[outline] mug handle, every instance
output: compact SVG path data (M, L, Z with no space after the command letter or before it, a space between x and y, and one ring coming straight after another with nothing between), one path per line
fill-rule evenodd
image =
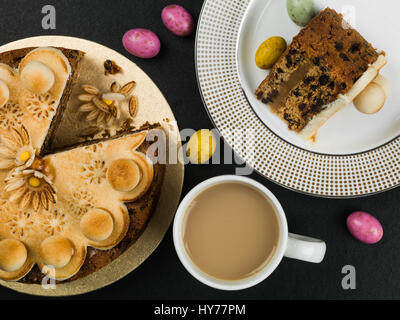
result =
M299 235L290 233L288 235L288 240L286 250L284 256L290 258L296 259L313 263L319 263L323 260L326 250L326 244L324 241L309 237Z

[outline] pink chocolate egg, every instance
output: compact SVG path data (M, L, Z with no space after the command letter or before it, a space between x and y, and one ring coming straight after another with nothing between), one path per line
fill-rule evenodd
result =
M383 230L382 226L378 220L374 217L368 213L361 211L357 211L350 214L347 219L347 227L349 231L355 238L364 243L373 244L379 242L383 236Z
M194 32L195 28L195 22L192 16L186 9L181 6L177 5L167 5L162 11L161 17L164 24L169 31L178 36L184 37L190 35Z
M124 35L122 41L125 48L128 52L137 57L142 58L148 59L157 56L160 51L161 46L160 41L157 35L153 32L149 30L141 28L138 28L127 31Z

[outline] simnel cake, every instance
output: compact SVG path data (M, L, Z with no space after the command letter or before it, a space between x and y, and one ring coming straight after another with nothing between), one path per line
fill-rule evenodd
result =
M270 109L287 123L289 129L297 132L306 139L314 139L319 128L334 114L348 104L376 77L380 69L386 64L385 53L379 53L354 29L335 10L327 8L314 17L300 32L275 64L266 78L255 91L256 97L264 103L269 105Z
M73 280L89 275L111 262L136 241L144 230L156 206L164 176L165 165L154 163L146 154L151 144L146 138L150 132L161 129L161 125L145 123L138 128L131 125L136 113L138 101L133 92L135 85L134 80L122 86L114 81L109 91L103 94L91 84L83 86L78 109L88 124L81 142L77 145L55 150L51 147L57 130L62 121L72 88L78 79L85 54L77 50L47 47L43 48L25 48L0 54L0 279L28 283L40 283L44 275L60 281ZM98 136L99 131L108 133Z

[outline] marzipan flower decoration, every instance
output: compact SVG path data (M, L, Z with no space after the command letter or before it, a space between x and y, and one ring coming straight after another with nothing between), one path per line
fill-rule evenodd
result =
M136 84L134 80L121 87L117 82L113 82L109 92L102 93L98 88L90 85L83 85L82 88L86 93L79 95L78 99L85 103L79 107L79 111L87 114L85 119L90 122L94 122L98 125L110 126L114 120L119 120L121 116L121 110L123 102L129 98L129 112L132 118L137 114L137 98L131 94Z
M93 183L100 184L105 177L106 177L107 169L105 163L105 161L101 160L92 160L91 162L83 165L83 169L81 175L85 180L86 184L91 184Z
M51 180L42 173L33 169L21 170L16 169L11 171L5 180L6 184L4 190L11 194L9 199L10 201L19 203L20 209L24 210L31 206L34 211L37 212L42 208L46 210L49 210L51 204L55 204L57 200L56 191Z
M21 106L17 103L8 102L3 106L0 109L0 128L9 130L11 128L22 124L21 119L23 115L23 113L21 109Z
M35 117L36 118L40 120L44 119L48 119L54 113L56 109L55 104L56 106L56 101L55 101L50 93L45 93L47 94L39 94L41 95L36 94L26 100L27 104L27 107L28 111L32 113Z
M12 128L5 134L0 137L0 169L7 169L9 170L17 167L24 168L31 166L35 159L35 150L32 146L30 137L28 131L23 125L18 128Z

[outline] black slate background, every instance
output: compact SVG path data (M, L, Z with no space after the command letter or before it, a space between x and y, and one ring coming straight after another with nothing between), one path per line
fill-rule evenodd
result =
M171 228L155 253L127 277L108 287L79 297L83 299L91 298L110 299L122 298L129 299L385 299L400 298L400 249L399 188L377 195L365 198L343 200L321 199L300 194L284 189L254 173L251 177L266 185L280 200L286 212L290 231L326 240L328 249L325 260L318 265L288 259L284 259L278 269L264 282L250 289L238 292L225 292L208 288L190 276L179 262L173 247ZM26 37L42 35L65 35L83 38L97 42L119 51L140 66L156 83L169 101L181 128L213 128L203 106L196 82L194 59L194 35L184 39L175 37L163 25L159 15L166 4L176 3L184 6L198 19L203 1L199 0L89 0L0 0L0 45ZM125 31L135 27L150 28L159 35L162 43L162 52L157 58L146 61L131 56L122 47L121 38ZM365 245L352 238L345 228L345 220L348 214L356 210L362 210L372 213L382 222L384 229L384 238L378 245ZM184 195L194 186L207 178L224 174L234 174L235 165L187 165L185 174ZM57 12L57 29L49 31L41 29L41 7L47 4L55 5ZM343 290L341 286L342 275L341 270L344 265L354 265L357 271L357 290ZM26 299L31 297L0 287L0 299Z

